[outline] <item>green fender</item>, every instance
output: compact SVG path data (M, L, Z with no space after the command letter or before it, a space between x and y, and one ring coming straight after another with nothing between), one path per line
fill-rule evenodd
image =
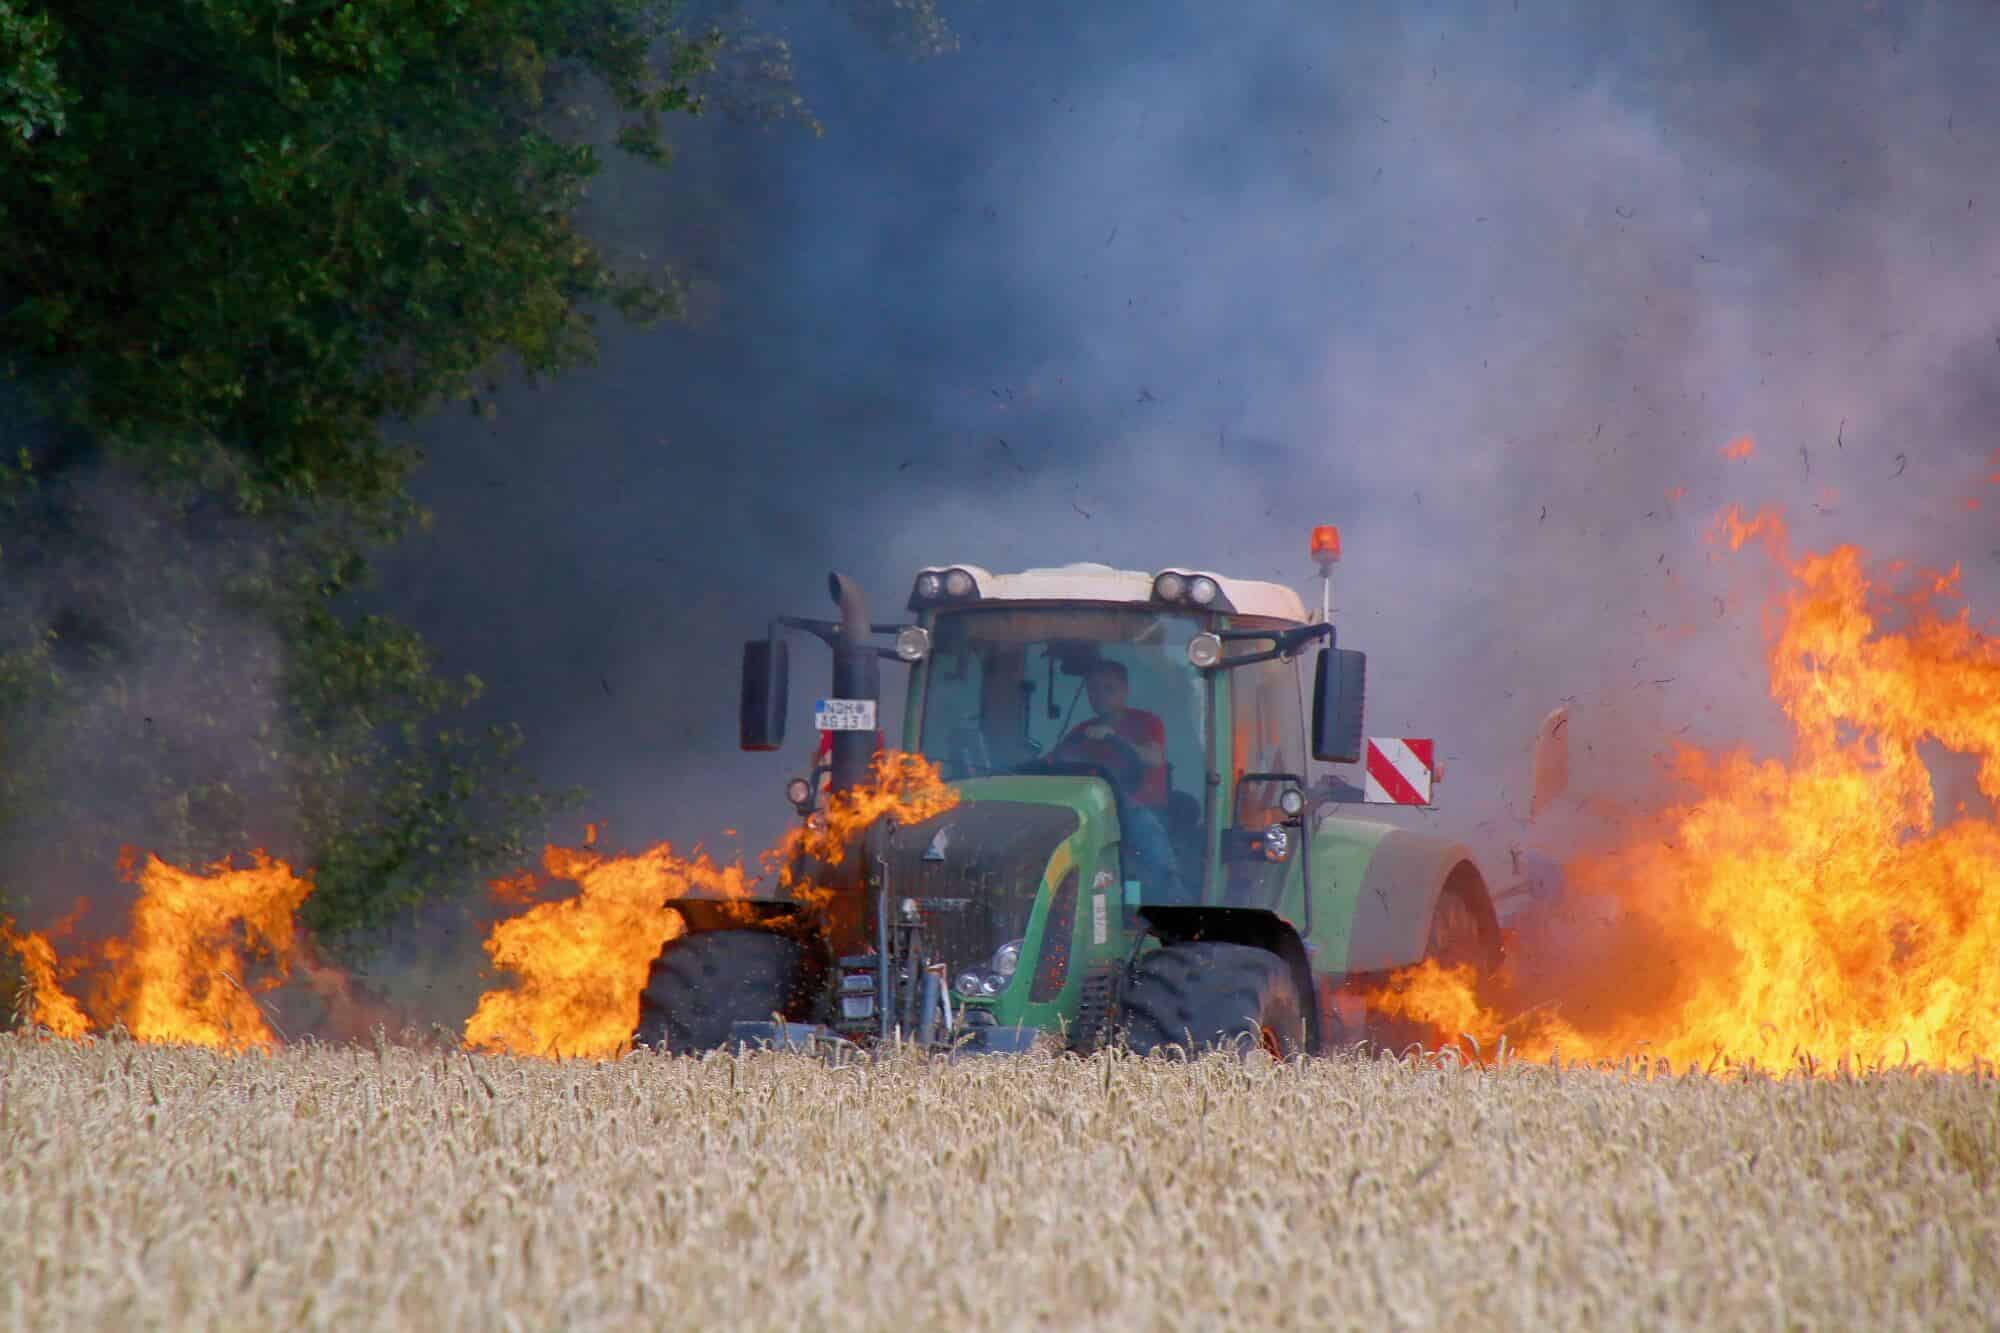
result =
M1490 941L1497 947L1498 930L1487 889L1469 850L1460 843L1387 824L1333 815L1320 820L1311 844L1313 904L1310 944L1316 971L1350 975L1383 972L1413 964L1423 958L1437 901L1449 883L1466 891Z
M1449 884L1467 891L1489 941L1497 944L1497 924L1482 876L1463 844L1399 828L1378 842L1357 899L1349 953L1349 972L1377 972L1412 965L1424 957L1437 900Z

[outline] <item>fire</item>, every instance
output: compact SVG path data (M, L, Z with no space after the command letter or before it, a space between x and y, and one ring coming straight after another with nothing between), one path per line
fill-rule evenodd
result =
M513 974L509 984L484 992L463 1036L472 1048L537 1055L604 1056L623 1050L636 1026L639 1000L653 959L686 926L671 902L694 894L709 900L742 900L765 875L806 899L820 890L794 872L800 856L838 865L860 833L884 814L917 821L949 807L958 797L921 757L878 754L872 784L831 798L821 817L787 834L749 871L741 861L721 866L697 849L684 858L665 843L635 855L610 856L593 849L602 830L591 824L582 848L547 847L542 872L579 888L574 897L536 903L546 881L529 871L493 880L494 899L518 912L495 926L483 946L495 964ZM60 957L49 933L23 931L0 919L0 944L20 956L31 1021L52 1034L78 1039L121 1023L137 1040L233 1048L271 1047L280 1037L257 997L295 975L326 1006L321 1028L337 1037L357 1036L391 1017L341 970L319 959L294 926L294 914L311 892L311 882L260 850L243 867L223 861L197 872L127 851L120 870L140 888L127 934Z
M1446 1039L1471 1033L1487 1047L1504 1031L1523 1054L1615 1059L1642 1050L1681 1066L1725 1060L1777 1067L1836 1063L1960 1065L2000 1053L2000 825L1991 809L1939 822L1926 745L1976 759L1978 787L1989 803L2000 803L2000 642L1943 607L1957 598L1957 572L1928 576L1894 597L1872 583L1854 546L1791 558L1782 517L1766 511L1747 519L1732 508L1717 525L1732 550L1757 541L1790 579L1768 653L1769 689L1794 731L1789 762L1676 746L1671 771L1684 796L1613 851L1580 858L1568 867L1586 939L1554 930L1545 949L1553 1005L1522 1015L1519 1007L1539 998L1517 978L1482 1000L1467 975L1412 968L1375 1001L1389 1011L1431 1022Z
M1721 451L1724 458L1733 461L1740 461L1753 456L1755 447L1752 437L1745 435L1734 440Z
M664 843L636 855L611 857L586 848L547 847L543 866L550 877L575 883L580 891L573 897L541 903L494 926L483 946L495 964L515 974L512 985L486 991L464 1029L465 1042L476 1049L534 1055L602 1057L622 1051L637 1024L640 997L652 962L666 942L684 933L684 923L669 901L699 892L706 897L743 898L750 888L742 865L718 866L700 853L682 858ZM518 879L495 881L494 890L505 902L520 889Z
M914 823L951 807L958 794L943 784L934 765L919 757L884 751L875 757L872 783L831 797L818 819L790 831L760 858L756 874L739 861L721 866L698 851L684 858L665 843L631 856L609 856L589 849L546 848L544 864L547 875L579 886L573 897L543 902L494 926L483 946L494 963L514 975L509 985L485 991L465 1029L466 1044L481 1050L531 1055L604 1057L625 1050L638 1021L640 999L652 964L666 944L686 931L672 901L694 895L707 899L744 899L764 876L774 876L782 887L806 901L825 891L801 878L795 869L799 856L834 865L875 820L888 814ZM529 889L519 876L494 882L496 898L518 904Z
M870 783L830 796L820 818L792 830L762 860L767 869L777 867L780 883L789 889L810 894L812 888L797 879L799 855L828 865L841 861L846 853L876 821L888 815L907 823L921 822L956 806L960 794L942 780L936 765L920 755L884 750L872 756Z
M138 1040L229 1048L270 1047L276 1038L255 994L277 986L289 972L299 947L293 917L312 885L261 851L252 853L247 868L220 861L201 873L172 866L149 854L141 865L128 849L120 869L140 890L127 936L104 941L75 959L59 962L47 936L0 927L0 939L21 955L32 992L35 1021L60 1036L77 1037L121 1023ZM81 1004L63 989L62 979L86 971L91 983Z
M0 921L0 944L12 949L21 959L30 1007L26 1014L27 1019L58 1036L75 1039L86 1036L90 1029L89 1021L76 1001L62 989L58 976L58 961L52 944L44 934L33 932L16 933L10 921Z

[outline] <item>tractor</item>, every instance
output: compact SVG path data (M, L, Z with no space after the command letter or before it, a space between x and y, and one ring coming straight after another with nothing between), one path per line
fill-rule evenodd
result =
M688 1052L746 1043L909 1042L977 1054L1024 1051L1038 1039L1083 1052L1119 1039L1135 1052L1259 1046L1280 1057L1408 1036L1379 1027L1365 997L1393 971L1428 958L1487 971L1500 965L1503 938L1490 891L1471 854L1456 842L1351 813L1367 799L1426 804L1437 772L1428 741L1409 741L1385 758L1363 733L1365 654L1340 645L1330 612L1337 529L1313 530L1323 594L1314 613L1291 587L1190 568L1129 572L1094 563L1002 574L966 563L918 571L904 622L874 623L853 580L829 576L838 619L779 618L743 651L741 745L766 752L784 745L791 633L816 637L833 651L832 690L814 709L830 750L809 776L791 778L786 795L803 821L823 820L827 803L870 782L884 662L908 667L900 751L929 761L958 797L949 810L909 823L887 814L838 854L794 865L791 885L748 900L677 899L688 928L652 964L634 1043ZM1365 784L1308 779L1308 763L1357 764L1366 756Z

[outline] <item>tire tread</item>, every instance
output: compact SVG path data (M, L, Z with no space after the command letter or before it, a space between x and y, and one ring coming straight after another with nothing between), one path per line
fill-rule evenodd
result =
M1302 1007L1290 969L1278 955L1252 946L1210 941L1172 943L1142 956L1135 965L1119 1010L1127 1048L1140 1055L1176 1047L1186 1052L1257 1042L1262 1026L1271 1025L1288 1050L1297 1048Z
M641 1000L635 1043L682 1053L726 1046L734 1022L769 1020L773 1014L796 1020L812 999L808 950L796 937L769 930L726 929L693 933L670 941L652 966Z

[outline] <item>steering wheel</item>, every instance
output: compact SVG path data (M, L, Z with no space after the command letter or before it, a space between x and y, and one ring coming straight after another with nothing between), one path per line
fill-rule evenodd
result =
M1065 740L1050 752L1048 760L1095 765L1108 771L1120 787L1134 790L1142 784L1146 766L1136 747L1113 731L1102 738L1089 737L1079 733Z
M948 748L952 768L956 770L947 779L990 776L996 770L983 728L975 720L959 724L950 734Z

